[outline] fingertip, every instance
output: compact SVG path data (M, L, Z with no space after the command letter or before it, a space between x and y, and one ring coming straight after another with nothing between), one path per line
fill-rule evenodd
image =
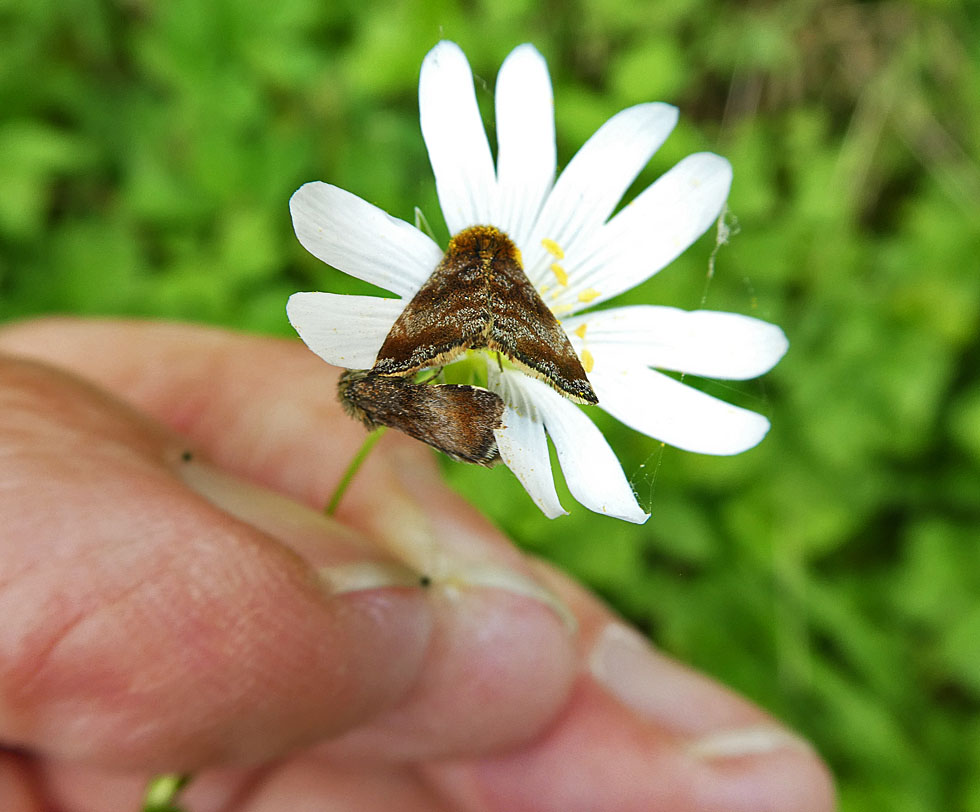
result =
M433 781L465 808L544 812L607 808L625 812L654 809L688 812L830 812L836 807L833 777L812 746L757 707L717 683L653 649L644 638L618 621L594 596L545 563L533 564L535 575L573 609L579 621L578 652L584 667L569 700L542 737L502 757L448 763L432 770Z
M385 465L378 465L369 482L377 491L370 493L366 481L351 488L350 517L394 556L424 577L435 616L432 644L416 686L403 705L338 743L330 752L385 759L417 759L485 752L525 741L550 723L565 701L576 673L574 618L562 602L527 570L523 556L477 513L457 499L447 499L443 483L427 459L419 463L409 449L391 449Z
M775 736L772 747L762 752L754 751L716 755L706 759L702 752L694 757L704 766L704 779L694 786L693 809L723 812L833 812L836 808L836 791L830 771L811 747L798 738ZM750 738L752 731L731 731L724 734L736 738L748 734Z
M447 761L425 769L431 783L460 808L494 812L582 812L595 809L637 812L832 812L834 808L833 788L826 771L815 757L796 747L709 763L689 753L686 741L638 718L586 676L579 680L565 709L543 734L524 747L488 758Z
M534 599L493 588L431 586L429 591L436 617L431 646L415 686L402 703L327 747L328 754L372 761L411 761L491 752L532 739L552 721L566 701L575 673L572 643L566 626L552 608Z

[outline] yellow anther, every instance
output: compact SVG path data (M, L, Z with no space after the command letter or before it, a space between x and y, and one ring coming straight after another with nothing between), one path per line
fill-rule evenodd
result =
M601 295L600 292L591 287L579 293L578 300L584 303L590 303Z
M550 289L550 288L547 284L543 284L539 287L538 291L541 296L544 297Z
M587 323L582 323L579 327L575 329L574 333L580 338L584 340L586 335Z
M545 238L540 241L546 251L559 260L564 258L564 251L555 241L548 238Z
M516 256L516 259L519 265L523 268L523 263L522 254L519 248L515 244L514 248Z
M573 312L573 307L569 304L563 303L557 305L552 308L552 312L558 317Z
M583 368L586 373L591 373L595 364L593 355L589 352L588 348L581 351L581 359Z
M560 285L567 287L569 278L568 274L562 266L557 263L551 263L550 268L557 279Z

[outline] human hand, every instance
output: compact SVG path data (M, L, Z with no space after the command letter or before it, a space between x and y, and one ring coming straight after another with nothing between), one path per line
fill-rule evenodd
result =
M527 559L441 483L431 452L389 431L354 481L333 521L319 511L365 434L340 412L327 368L300 344L180 325L52 320L9 326L0 332L0 749L0 811L135 812L150 774L191 770L197 777L181 799L192 812L310 810L529 810L826 811L834 807L830 779L812 750L748 702L649 648L592 596L545 564Z

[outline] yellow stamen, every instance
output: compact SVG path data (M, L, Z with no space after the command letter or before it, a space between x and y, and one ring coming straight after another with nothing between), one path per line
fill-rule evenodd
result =
M600 292L591 287L579 293L578 300L584 303L590 303L601 295Z
M568 274L562 266L557 263L551 263L550 268L557 279L560 285L567 287L569 278Z
M595 364L593 355L590 353L588 349L583 349L581 352L581 359L583 368L586 373L591 373Z
M542 246L552 255L559 260L564 258L564 251L555 241L548 238L541 239Z
M539 294L543 297L547 294L550 288L547 284L542 284L538 290Z
M523 269L523 263L522 254L519 248L515 244L514 248L517 262Z
M583 323L574 331L575 335L584 340L586 335L587 323Z
M556 305L552 308L552 312L558 317L564 315L573 311L573 307L566 303Z

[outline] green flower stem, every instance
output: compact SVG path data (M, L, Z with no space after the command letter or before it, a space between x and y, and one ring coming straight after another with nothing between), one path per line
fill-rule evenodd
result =
M336 511L343 496L357 472L374 446L386 431L386 427L380 426L369 434L360 448L351 461L348 467L333 493L324 511L327 516L332 516Z
M176 796L190 781L192 777L190 774L163 774L153 777L148 784L141 812L182 812L181 808L176 805Z

